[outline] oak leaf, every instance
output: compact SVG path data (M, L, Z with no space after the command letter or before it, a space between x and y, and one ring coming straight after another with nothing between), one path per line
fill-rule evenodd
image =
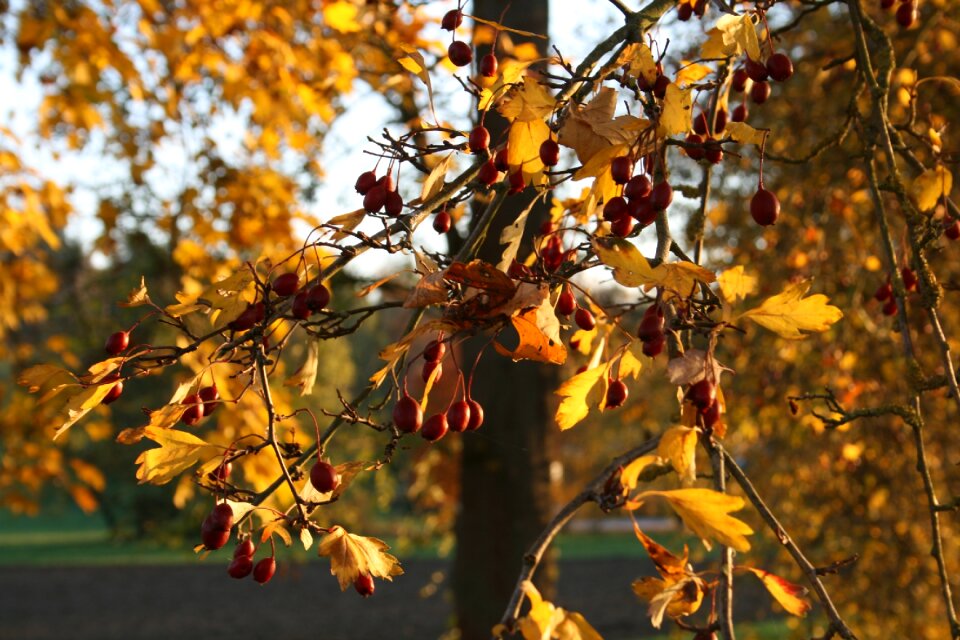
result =
M318 546L318 556L329 557L331 562L331 574L336 576L342 591L354 583L357 577L363 574L392 581L393 576L403 575L403 571L397 558L387 552L389 546L379 539L351 534L339 526L332 526Z

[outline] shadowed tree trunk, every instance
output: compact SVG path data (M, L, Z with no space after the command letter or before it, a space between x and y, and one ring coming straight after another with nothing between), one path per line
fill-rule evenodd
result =
M485 408L485 422L480 431L463 439L461 482L461 505L456 524L457 548L454 565L455 610L462 640L489 640L491 627L499 621L515 585L523 555L551 516L550 489L550 442L553 431L550 401L558 380L556 367L528 362L514 363L490 350L484 354L474 375L472 394ZM513 222L535 195L530 191L508 197L496 217L478 254L481 259L498 264L503 248L498 241L503 228ZM513 5L504 22L510 26L535 33L546 33L548 24L548 0L538 0ZM497 21L509 3L503 0L476 0L473 5L476 16ZM539 205L530 215L520 255L529 250L532 233L547 214L547 207ZM491 112L484 123L491 132L492 147L505 139L505 121ZM537 574L537 583L549 595L555 576L555 563L548 559ZM467 362L471 362L487 339L478 339L468 346ZM542 54L546 53L546 41L536 40ZM477 60L489 50L485 47L475 52ZM516 44L523 39L510 34ZM477 205L477 215L485 205Z

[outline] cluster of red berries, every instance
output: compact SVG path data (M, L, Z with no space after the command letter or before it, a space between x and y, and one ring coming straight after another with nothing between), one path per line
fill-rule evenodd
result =
M875 291L874 298L879 302L883 302L882 313L887 316L891 316L896 315L898 309L895 296L893 294L892 285L889 278ZM913 292L917 290L918 282L915 272L910 268L905 266L901 270L901 277L907 292Z
M369 213L377 213L383 210L385 214L394 217L401 216L404 205L402 197L396 189L396 185L391 172L378 178L374 171L366 171L359 176L355 184L355 190L363 196L363 209Z
M621 196L612 197L605 203L602 215L603 219L611 223L611 232L618 237L627 237L633 230L636 221L642 229L653 222L659 212L668 208L673 200L673 189L666 180L653 184L649 176L645 173L633 175L634 165L633 160L627 156L618 156L611 161L611 174L615 183L623 186Z
M392 414L395 426L402 433L420 433L421 437L430 442L436 442L446 435L448 431L461 432L478 430L484 421L484 411L482 405L465 393L462 399L451 403L445 412L440 412L432 415L424 421L422 408L415 398L405 392L394 406ZM442 374L442 361L446 352L446 344L441 338L430 342L424 350L424 363L421 373L423 380L427 382L434 374L438 379Z
M639 325L638 332L638 336L643 344L642 349L643 353L649 357L654 358L662 352L665 344L665 318L662 310L659 304L653 304L646 309Z
M273 555L262 559L254 565L253 560L256 549L251 539L247 538L235 547L233 558L228 566L228 576L237 579L245 578L252 573L254 580L261 584L265 584L271 580L276 570L276 561Z
M469 44L454 38L448 48L448 56L450 60L455 66L462 67L469 65L473 60L473 51ZM463 23L463 12L459 9L448 11L443 17L441 23L442 29L453 32ZM496 66L493 69L493 75L496 75Z
M908 29L914 25L918 18L918 4L917 0L899 0L899 5L896 10L895 17L898 24L904 29ZM881 0L880 5L881 9L891 10L898 0Z
M108 354L112 356L119 355L129 347L130 341L130 332L126 331L119 331L108 336L105 345L105 349ZM102 383L107 384L114 383L101 402L105 405L109 405L120 397L123 391L124 385L119 375L115 374L111 374L103 378Z
M709 432L720 421L720 404L717 398L717 391L715 383L705 378L689 386L685 396L686 400L696 407L702 426Z
M723 152L722 147L716 137L722 134L726 127L728 116L726 109L722 108L717 108L712 126L708 121L708 115L705 111L699 113L693 122L694 133L688 134L685 140L686 146L685 151L689 158L698 161L705 158L712 164L719 164L723 158ZM745 111L741 114L745 120Z
M572 291L568 286L564 286L559 296L555 309L557 313L564 316L568 316L574 312L574 321L579 328L585 331L590 331L594 329L596 325L596 320L593 314L588 308L579 306Z
M203 418L212 414L218 405L219 393L215 384L201 388L196 394L189 395L182 400L181 404L188 407L181 416L181 421L188 426L194 426Z

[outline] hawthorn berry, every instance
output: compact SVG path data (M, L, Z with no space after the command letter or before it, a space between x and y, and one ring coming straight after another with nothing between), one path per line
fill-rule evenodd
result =
M482 405L478 402L470 398L467 402L470 408L470 419L467 428L468 431L474 431L480 428L484 420L484 411Z
M762 104L767 101L771 93L771 88L768 82L755 82L751 89L750 96L754 103L758 104Z
M438 380L443 374L441 361L425 361L422 368L421 374L422 380L426 383L434 373L436 370L435 380Z
M254 568L252 557L246 556L239 556L233 558L229 564L227 571L229 576L236 579L241 579L250 575Z
M887 282L879 286L874 295L874 297L876 300L881 302L889 299L892 295L892 286L890 282Z
M392 414L394 424L400 432L407 433L414 433L421 429L423 418L422 410L416 399L405 393L397 402L394 406Z
M210 478L217 482L226 482L232 471L232 463L228 462L224 462L219 465L212 471L208 474Z
M370 574L363 573L358 575L354 582L355 590L363 597L369 597L373 595L375 591L375 582Z
M575 322L579 328L585 331L590 331L595 327L596 323L594 316L587 308L579 307L576 311L574 318Z
M734 122L745 122L749 114L746 103L742 103L735 107L731 115L731 120Z
M648 198L632 200L628 203L628 213L644 227L652 223L656 219L657 211L652 205Z
M102 404L107 405L111 404L121 396L124 386L122 381L118 375L114 374L104 378L103 382L108 384L114 381L113 385L101 401Z
M688 21L692 17L693 13L693 6L687 2L683 4L679 4L677 8L678 18L681 21Z
M559 296L556 307L556 312L564 316L568 316L576 310L577 305L575 297L573 293L568 287L564 287Z
M776 222L780 212L780 203L776 196L773 192L760 187L751 199L750 208L751 215L756 223L762 226L769 226Z
M254 580L262 585L270 581L274 575L276 570L276 562L273 556L261 559L254 567L253 572Z
M604 206L602 216L604 220L611 222L628 216L627 201L621 196L614 196L608 200Z
M244 331L250 329L264 318L265 311L265 307L263 303L259 303L249 304L241 314L235 319L227 324L228 328L234 331Z
M952 222L947 224L944 229L944 233L947 238L954 241L960 239L960 220L953 220Z
M478 65L480 73L485 77L491 78L496 77L498 70L498 60L495 54L489 53L482 57Z
M428 418L425 422L420 432L421 436L426 440L430 442L435 442L442 438L447 432L449 428L446 415L442 413L438 413Z
M321 493L326 493L334 491L340 485L341 479L340 475L332 464L322 460L318 460L311 469L310 474L311 483L316 490Z
M307 319L310 315L311 311L307 305L308 291L300 291L295 297L291 308L291 312L294 317L301 320Z
M896 314L898 310L896 300L895 298L892 298L883 305L882 309L882 313L887 316L892 316Z
M123 331L118 331L109 336L105 344L105 349L108 354L112 355L116 355L126 350L129 345L129 332Z
M902 2L898 7L895 14L896 20L897 22L902 28L907 29L911 28L917 20L918 14L917 4L913 1L908 0L907 2Z
M437 233L444 234L450 230L452 224L452 220L450 215L445 208L444 210L439 211L434 218L432 226Z
M210 415L216 407L216 403L219 399L219 393L217 385L213 384L209 386L201 388L198 393L199 399L203 404L204 416Z
M716 111L714 122L713 131L713 135L719 135L725 130L728 118L727 110L720 106Z
M463 12L458 9L448 11L443 17L441 21L441 28L448 31L453 31L461 25L463 20Z
M450 60L455 66L462 67L469 65L473 59L473 52L471 47L466 42L455 40L448 46L448 56Z
M190 394L182 402L183 405L187 405L187 409L182 413L181 418L182 422L188 426L192 426L198 423L204 417L204 408L201 400L199 394Z
M490 139L490 134L488 129L482 125L477 125L470 133L468 139L468 144L469 148L472 153L479 153L488 150Z
M377 184L365 193L363 200L363 209L369 213L377 213L382 209L386 201L387 191L383 185Z
M705 156L708 162L712 164L719 164L723 158L723 152L722 147L719 142L712 138L709 138L705 145Z
M611 231L613 235L623 238L627 237L633 230L635 222L633 218L629 215L625 215L613 221L611 225Z
M747 82L750 78L745 69L739 68L733 72L731 83L731 90L743 93L746 89Z
M453 403L448 409L446 413L446 419L450 430L456 432L465 432L470 422L470 406L467 401L462 400Z
M771 78L776 81L783 82L787 80L792 76L794 71L791 59L785 53L779 52L770 56L766 64L766 68Z
M508 154L507 147L505 146L498 150L494 158L494 163L497 170L504 172L509 171Z
M226 503L219 503L210 514L205 517L201 527L201 540L205 548L212 550L216 550L221 548L228 542L233 522L233 515L232 508Z
M508 193L511 194L521 193L526 187L526 182L520 169L509 174L509 183L510 187Z
M656 98L661 99L665 97L667 89L670 84L670 79L666 76L660 73L657 77L653 87L653 92Z
M686 136L684 142L690 145L698 145L689 147L686 145L683 149L687 156L696 161L703 159L706 153L705 149L701 146L703 143L703 139L700 134L692 133Z
M703 426L708 429L712 429L720 422L720 402L715 400L707 409L701 412Z
M915 272L909 267L906 266L901 269L901 275L905 288L909 291L915 291L917 287L918 281Z
M271 287L274 293L278 296L283 297L287 297L295 293L299 286L299 275L296 273L286 273L278 276L273 280Z
M623 405L628 395L628 390L626 385L623 381L619 380L610 380L608 386L605 402L607 409L617 408Z
M367 171L360 174L355 184L355 189L359 194L364 195L377 184L377 177L373 171Z
M650 195L650 202L653 207L658 210L663 210L669 207L673 199L673 190L670 184L665 181L661 181L654 186Z
M494 161L493 160L489 160L482 165L477 174L477 180L484 185L489 187L496 183L499 179L499 172Z
M243 557L251 558L254 556L256 549L251 538L245 538L242 542L238 543L234 551L234 558Z
M396 191L387 191L384 206L384 211L388 216L397 217L402 214L404 204L402 196Z
M701 136L707 135L708 131L707 114L701 111L696 116L693 121L693 125L694 133Z
M309 290L306 300L306 304L309 310L314 312L322 310L329 304L331 297L329 289L323 283L319 283Z
M665 343L665 335L658 338L650 341L648 341L643 343L642 351L644 355L653 358L662 353Z
M617 156L611 162L611 174L615 183L620 184L624 184L628 182L632 175L633 171L633 161L627 156Z
M716 386L712 381L705 378L691 385L686 394L686 399L690 402L702 412L706 411L716 401Z
M755 82L762 82L768 79L768 71L766 66L760 61L756 61L748 56L744 68L746 75Z
M630 199L645 198L650 195L652 188L652 184L648 176L644 174L640 174L632 177L626 184L624 188L624 196Z
M648 342L662 338L665 325L665 318L659 305L653 304L645 312L641 320L637 333L640 340L644 342Z
M446 343L440 340L432 340L424 349L423 356L426 361L435 362L442 360L446 352Z
M552 167L559 163L559 144L550 137L541 144L539 151L539 156L543 164L548 167Z

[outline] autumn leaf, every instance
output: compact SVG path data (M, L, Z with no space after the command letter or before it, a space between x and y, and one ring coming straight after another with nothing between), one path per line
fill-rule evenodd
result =
M340 496L355 479L359 473L369 467L368 463L359 461L343 462L335 466L335 469L340 478L340 482L334 490L330 492L324 493L320 492L313 486L308 474L306 481L301 489L299 493L301 498L306 502L315 504L328 502Z
M434 271L436 272L424 274L421 278L411 290L403 304L404 308L421 308L441 304L447 301L448 297L448 290L444 282L445 275L444 271Z
M676 556L664 547L644 534L634 519L633 522L634 533L643 546L658 572L664 579L672 581L679 580L688 575L688 557L689 553L688 548L684 545L684 552L682 557Z
M134 307L153 304L148 294L144 276L142 275L140 285L132 290L124 302L119 303L119 306L124 307Z
M759 146L763 144L769 132L763 129L756 129L745 123L741 122L728 122L725 128L724 133L734 141L743 144L751 144Z
M715 59L739 55L745 51L751 59L760 61L761 57L757 35L751 14L747 13L740 15L727 14L721 17L713 28L707 32L708 39L701 48L701 57L705 59Z
M531 581L524 581L521 587L530 604L530 608L526 615L517 620L517 626L524 640L602 640L602 638L590 624L578 613L566 611L543 598Z
M359 575L366 574L392 581L392 577L404 574L397 558L387 552L389 546L379 539L351 534L339 526L333 526L318 546L318 556L329 557L331 562L331 574L336 576L342 591L351 586Z
M743 567L759 578L770 593L787 612L795 616L802 617L811 609L811 603L803 597L808 593L807 589L761 569L750 567Z
M651 624L656 628L660 628L664 615L673 618L683 617L696 612L702 603L704 589L702 581L695 577L689 577L673 582L650 577L645 577L632 582L633 593L640 599L649 602L648 614L651 619Z
M750 545L745 536L753 533L752 529L745 523L727 514L743 508L744 502L742 498L700 488L683 489L663 491L647 491L636 496L635 500L642 501L649 497L664 497L689 528L703 540L705 546L710 549L710 541L714 540L725 546L744 552L750 550Z
M555 101L546 88L530 75L523 78L523 84L513 90L501 103L498 109L503 117L512 123L521 122L543 122L553 111L555 107ZM511 165L520 164L511 162Z
M721 272L717 279L723 299L729 304L734 304L755 292L758 282L756 277L748 274L743 266L736 266Z
M682 89L672 82L667 88L659 121L658 132L661 136L667 137L685 133L689 130L692 122L692 92L688 89Z
M42 388L56 379L72 380L76 380L75 376L66 369L52 365L46 364L41 364L24 369L17 377L17 384L27 387L28 393L36 393Z
M911 189L911 194L921 211L928 211L935 208L938 202L951 194L953 180L951 172L942 165L938 165L934 168L925 171L914 179Z
M539 182L543 175L544 166L539 154L540 145L551 136L551 131L548 125L541 120L534 120L526 121L518 120L511 124L509 129L507 147L507 161L512 171L521 170L525 184L535 184Z
M680 477L683 486L690 486L696 479L696 472L695 455L698 436L696 430L688 427L680 426L674 426L662 434L658 447L657 455L669 461Z
M333 241L339 241L349 236L349 232L352 232L364 219L367 213L363 208L355 211L339 215L332 218L326 223L328 226L338 228L332 235Z
M310 340L307 346L307 353L304 362L298 370L289 378L284 382L284 386L299 388L301 397L311 394L317 377L319 365L319 340Z
M659 457L655 455L645 455L635 459L623 467L620 477L620 481L626 492L630 492L635 489L639 481L640 474L648 467L658 461Z
M686 87L701 80L714 72L714 69L708 65L700 63L685 63L686 65L679 70L674 80L675 84L682 88Z
M441 191L444 187L446 174L455 163L456 159L456 153L451 153L446 156L435 165L430 173L424 180L422 185L420 198L421 202L425 202Z
M636 287L643 286L646 292L655 287L663 288L670 295L664 295L668 299L675 296L687 297L699 283L712 283L716 276L710 271L700 266L686 261L660 264L654 269L647 260L632 243L622 239L603 238L594 240L593 245L602 263L614 269L614 279L623 286Z
M189 433L177 430L148 426L143 429L143 436L156 442L161 446L143 451L135 461L140 466L135 474L140 484L147 483L158 485L165 484L182 472L196 463L202 458L206 458L218 452L219 448Z
M534 206L540 202L540 198L535 198L530 203L523 211L518 214L513 223L504 227L500 234L500 245L506 245L504 249L497 267L500 271L506 271L510 266L517 255L522 239L528 217Z
M804 332L824 332L843 317L841 309L828 304L829 300L826 295L816 294L806 298L802 297L810 289L810 281L802 281L790 285L780 293L765 300L760 306L741 314L740 318L748 318L787 339L801 339L805 337Z
M261 533L260 539L261 543L268 542L272 536L276 536L280 538L286 547L292 546L292 537L286 527L286 519L282 517L269 521L264 527Z
M574 426L588 415L592 400L599 400L603 398L595 398L594 389L601 380L606 370L606 366L598 366L577 374L562 384L555 393L563 398L555 415L555 420L561 430L566 430Z
M625 49L621 55L621 61L629 64L629 75L639 78L641 75L649 86L653 86L658 75L657 66L650 47L643 43L631 43Z
M545 300L540 306L521 313L511 318L511 323L519 337L519 344L513 349L508 349L498 342L493 343L497 352L516 361L526 359L554 364L564 364L567 354L559 333L559 324L552 305L549 300Z

